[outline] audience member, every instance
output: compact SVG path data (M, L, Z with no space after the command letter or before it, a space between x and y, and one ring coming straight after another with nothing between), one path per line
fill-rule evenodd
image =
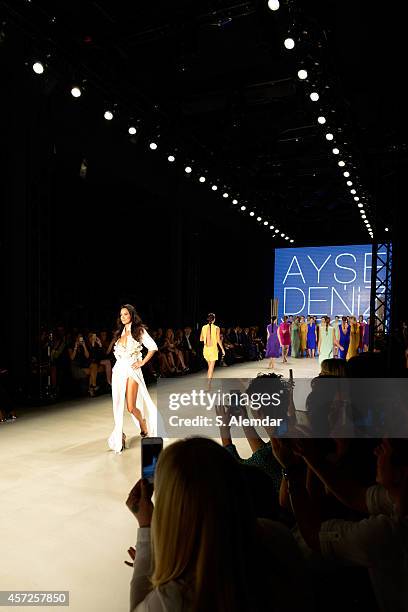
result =
M129 494L127 505L139 522L130 597L130 611L193 612L223 611L246 612L263 612L272 608L281 612L306 611L311 609L310 589L302 559L290 532L282 525L273 521L257 518L256 503L252 497L241 466L221 447L211 440L203 438L192 438L173 443L162 452L157 465L155 480L155 508L151 500L151 490L145 481L139 481Z

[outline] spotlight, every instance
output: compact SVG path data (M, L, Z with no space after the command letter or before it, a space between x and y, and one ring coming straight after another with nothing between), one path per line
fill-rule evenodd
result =
M107 110L104 114L104 118L109 121L113 119L113 113L111 111Z
M360 209L360 213L363 214L365 214L365 210L364 209Z
M284 45L286 49L290 50L294 48L295 46L295 41L291 38L286 38L284 42Z
M338 162L338 166L343 167L345 166L345 162L341 160Z
M279 9L280 5L280 4L279 0L268 0L268 6L270 10L275 11Z
M186 166L185 169L185 173L190 174L192 172L192 168L190 166Z
M351 175L350 174L348 171L345 171L343 174L344 177L347 178Z
M216 191L218 189L217 185L212 185L211 189L214 191Z
M361 203L359 203L358 206L359 208L363 208L363 204Z
M264 225L267 226L268 225L268 221L264 221Z
M362 219L366 219L366 215L364 214L362 214L361 217ZM368 221L367 222L368 224Z
M153 142L152 141L149 145L149 148L152 150L156 150L158 147L157 143Z
M390 230L388 229L390 228L386 227L383 229L387 232Z
M317 120L319 124L323 125L324 124L326 123L326 118L323 116L319 116Z
M250 213L251 218L252 217L256 214L252 211Z
M357 203L359 201L359 197L358 196L354 196L354 199Z
M175 161L175 156L173 155L169 155L167 159L168 159L168 161L172 163L173 162Z
M279 233L279 229L275 229L275 233Z
M80 97L82 93L80 88L76 86L74 86L71 90L71 94L74 98L78 98Z
M259 216L257 218L258 223L259 222L263 219Z
M292 239L290 239L290 243L293 243L295 241Z
M289 236L285 236L285 240L289 240Z
M35 73L39 75L44 73L44 65L40 62L35 62L32 67L32 68Z
M226 192L223 193L223 198L228 198L229 196L230 195Z
M319 94L316 92L311 92L309 98L310 96L311 101L313 101L315 102L319 100Z
M285 237L285 234L283 233L281 233L281 237Z
M246 210L246 206L244 205L241 206L241 211L245 211Z
M268 228L272 230L274 229L274 226L272 225Z
M128 133L131 135L135 135L137 131L137 130L134 126L130 126L128 129Z
M233 199L232 202L232 204L236 205L237 203L238 205L238 200L237 199Z
M353 195L357 194L356 193L356 191L354 188L350 190L350 193Z
M206 179L204 176L200 176L199 178L199 182L202 183L203 183L207 180Z
M307 71L303 69L300 69L297 74L299 79L302 80L303 80L307 79L308 75Z
M338 148L333 148L332 152L334 153L332 154L338 155L340 151L339 150Z
M326 136L325 134L326 139L330 141L333 140L334 137L332 133L326 133Z
M353 185L352 181L348 180L347 183L347 185L351 187Z

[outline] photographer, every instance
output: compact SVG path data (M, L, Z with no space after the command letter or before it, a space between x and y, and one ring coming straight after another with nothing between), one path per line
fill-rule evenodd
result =
M88 392L91 397L95 396L98 365L95 363L91 363L90 354L85 342L83 335L80 332L76 337L74 344L68 349L69 356L71 361L71 370L74 380L79 381L89 378Z

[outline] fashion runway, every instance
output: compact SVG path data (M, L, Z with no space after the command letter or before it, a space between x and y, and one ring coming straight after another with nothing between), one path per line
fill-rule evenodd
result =
M112 430L112 405L110 396L86 398L45 407L23 414L16 422L0 424L1 508L0 537L1 547L0 590L70 590L70 610L77 612L127 612L129 585L132 570L124 564L129 546L134 545L136 538L136 520L125 506L128 493L140 476L140 436L126 411L123 425L129 448L119 456L108 449L107 439ZM268 360L215 369L215 378L255 377L258 372L268 372ZM290 359L288 364L277 363L276 372L287 376L291 366L295 377L309 378L317 375L319 369L317 359ZM244 439L234 441L241 455L249 456L249 447ZM175 393L183 378L172 378L169 382ZM192 381L205 378L205 371L188 377ZM148 388L155 402L156 395L154 386Z

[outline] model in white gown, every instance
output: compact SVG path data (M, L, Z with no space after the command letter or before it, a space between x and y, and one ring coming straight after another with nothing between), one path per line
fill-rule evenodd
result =
M113 412L115 427L108 441L109 447L117 453L121 452L122 444L123 421L126 398L127 379L132 378L138 385L136 408L140 410L142 416L146 421L147 428L150 436L157 436L157 409L148 392L144 379L141 367L136 369L131 366L137 361L142 361L142 345L149 351L156 351L159 347L144 329L138 342L129 334L125 347L117 341L114 346L114 354L117 360L112 372L112 392ZM139 424L135 416L131 414L133 420L139 430ZM126 335L124 329L122 335Z

